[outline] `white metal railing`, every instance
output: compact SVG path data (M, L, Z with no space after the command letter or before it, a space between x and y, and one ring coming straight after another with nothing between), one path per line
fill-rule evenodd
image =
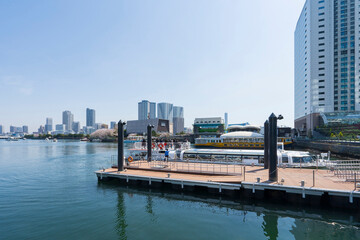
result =
M343 178L349 181L354 181L357 177L359 180L360 176L360 160L334 160L327 163L327 167L330 171L334 173L334 175L340 178Z
M235 164L206 163L192 162L188 161L184 162L180 162L172 161L168 162L161 160L153 158L151 162L143 161L135 161L128 163L128 167L135 168L146 168L166 171L170 171L192 173L212 174L221 175L242 175L243 170L243 166Z

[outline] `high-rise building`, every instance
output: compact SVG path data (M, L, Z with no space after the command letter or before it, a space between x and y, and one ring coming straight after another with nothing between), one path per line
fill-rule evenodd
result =
M150 102L147 100L142 100L142 102L139 102L138 105L138 120L153 119L157 118L156 117L156 103L154 102Z
M45 132L49 132L53 131L53 119L51 118L46 118L45 131Z
M173 108L173 122L172 120L173 126L173 133L174 135L179 133L184 132L184 111L183 107L175 106Z
M29 131L28 130L28 126L24 125L22 128L22 132L24 133L28 133Z
M158 118L161 119L165 119L170 121L171 123L173 120L173 104L167 103L158 103L157 106Z
M228 127L228 113L225 113L224 117L225 123L225 129L229 128Z
M323 0L315 1L307 0L303 8L296 27L295 34L295 128L305 130L313 129L318 123L319 116L326 113L332 113L341 114L349 112L360 111L359 72L359 49L359 33L360 27L358 23L360 6L359 1L351 0Z
M86 111L86 126L90 127L94 127L95 125L95 110L93 109L87 108Z
M184 111L183 107L178 106L174 106L173 109L173 118L184 118Z
M45 132L45 127L42 125L41 125L38 130L39 135L40 134L44 134Z
M70 131L68 130L72 130L72 126L74 117L72 113L69 111L64 111L63 114L62 118L62 122L65 126L65 130Z
M0 125L0 134L3 134L3 125Z
M115 128L116 124L117 123L113 121L111 122L110 123L110 128L113 129Z
M15 133L16 131L16 127L11 125L10 128L10 133Z

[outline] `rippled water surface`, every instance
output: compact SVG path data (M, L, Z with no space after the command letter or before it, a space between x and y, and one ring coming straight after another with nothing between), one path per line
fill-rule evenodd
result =
M358 214L294 208L290 206L274 205L244 201L235 202L219 197L211 198L201 195L177 193L169 190L152 190L108 184L98 183L94 171L110 165L110 156L116 154L116 144L61 141L56 143L32 140L9 142L0 140L0 239L360 239L359 218Z

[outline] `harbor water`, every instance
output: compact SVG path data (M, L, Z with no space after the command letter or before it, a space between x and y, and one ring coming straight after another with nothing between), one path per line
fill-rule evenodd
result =
M55 142L31 140L10 142L0 140L0 239L328 239L360 239L360 219L357 213L320 209L302 208L264 202L254 202L244 199L235 200L217 196L210 196L200 193L183 193L168 189L150 189L138 187L128 187L110 183L99 183L93 171L109 167L111 163L111 155L117 154L117 145L112 143L93 143L74 141L61 141Z

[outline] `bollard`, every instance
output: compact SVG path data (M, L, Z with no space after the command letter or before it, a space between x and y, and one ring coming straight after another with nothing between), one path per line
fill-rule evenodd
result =
M244 173L244 182L245 180L245 176L246 168L245 165L243 169Z
M305 185L305 181L303 180L299 183L301 183L301 187L304 187Z
M313 187L315 187L315 170L313 170Z

